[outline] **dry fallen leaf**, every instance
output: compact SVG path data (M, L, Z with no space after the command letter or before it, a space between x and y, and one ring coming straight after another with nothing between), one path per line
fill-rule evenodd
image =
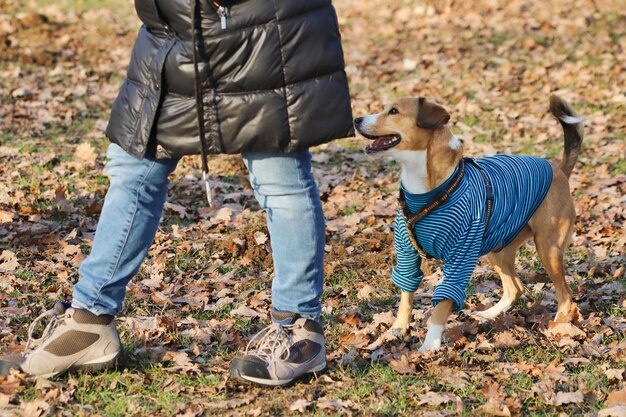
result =
M369 344L369 339L367 335L363 333L357 332L353 332L348 334L341 337L340 341L342 345L348 348L363 348Z
M517 346L521 344L521 341L517 338L509 331L498 332L494 337L494 346L500 348L508 348Z
M310 407L313 402L312 401L308 401L304 399L298 399L289 406L289 410L292 411L297 411L301 413L305 413L306 409Z
M611 406L599 411L597 415L599 417L626 417L626 405L617 405L615 406Z
M16 271L19 267L19 263L17 257L15 253L9 250L3 250L0 256L0 272L12 272Z
M0 223L8 223L12 221L14 216L14 215L12 212L0 209Z
M456 403L460 400L459 397L453 394L443 393L438 393L430 391L419 397L418 405L441 406L439 405L450 403Z
M410 363L409 359L407 355L402 355L398 360L392 359L389 363L392 369L393 369L400 374L412 374L416 372L416 367L414 363Z
M328 287L323 300L329 367L347 372L333 372L266 395L253 388L226 388L228 364L246 345L250 331L262 327L272 306L271 282L275 274L266 222L267 213L259 207L240 156L215 155L209 158L214 205L209 207L199 180L200 157L185 156L171 177L165 209L150 252L136 279L130 282L123 316L116 319L125 343L132 343L131 355L159 363L167 351L182 352L178 360L215 379L217 383L179 386L186 370L174 363L162 376L139 366L120 369L112 378L65 377L44 384L27 377L0 381L0 414L63 414L106 414L106 401L80 402L99 389L118 394L129 384L135 387L119 415L265 415L293 405L303 410L283 410L285 414L374 415L390 410L403 415L431 417L454 415L570 415L625 416L623 364L626 343L621 336L626 331L624 273L626 178L623 172L625 119L624 9L621 1L597 0L500 2L491 0L469 2L407 0L390 2L336 0L355 116L376 113L397 96L428 96L446 106L451 113L450 126L463 141L466 155L529 153L542 157L562 152L562 128L545 112L551 92L567 98L585 119L585 137L580 157L569 180L577 213L572 243L565 260L570 285L583 315L582 320L543 335L556 309L555 291L547 276L526 284L530 295L496 320L482 323L454 314L446 336L451 342L432 355L413 355L425 336L433 291L442 273L424 279L413 306L411 327L402 339L387 332L394 320L399 293L389 280L395 257L393 233L400 173L396 161L363 154L367 140L355 137L313 148L313 169L327 222L324 265ZM27 324L54 301L70 299L83 253L88 253L109 182L98 165L107 142L103 135L140 23L128 1L100 7L82 0L79 12L63 2L0 0L0 229L0 248L13 254L0 260L0 351L24 351ZM424 385L411 386L401 410L391 403L406 376L392 371L391 380L354 377L372 360L387 363L393 357L411 378L438 381L431 404L417 405ZM502 295L501 284L484 258L475 270L476 286L466 301L471 311L494 305ZM166 409L145 400L159 388L185 400ZM542 268L531 244L517 258L526 275ZM368 385L353 405L344 401L355 383ZM578 390L584 394L584 402L563 392ZM37 399L50 405L48 411L29 401ZM482 391L486 380L502 384ZM439 391L451 388L464 399ZM462 403L470 404L471 411L463 412Z
M608 369L604 371L605 374L607 378L610 383L624 380L624 374L626 373L626 369L625 368L621 368L617 369L611 368L613 369Z
M561 405L573 403L575 404L580 403L584 401L584 395L580 392L557 392L556 396L554 400L554 405L560 406Z
M75 156L77 160L89 163L95 162L97 158L97 154L95 150L91 144L87 143L81 143L76 146Z
M621 389L623 390L615 391L609 393L607 398L606 403L608 406L619 405L626 405L626 389Z
M266 314L245 306L240 306L237 308L232 310L230 313L231 316L248 317L254 317L265 318Z
M545 334L552 337L560 337L564 336L573 338L574 339L581 339L586 337L586 333L579 328L574 325L570 323L560 323L545 331Z
M371 298L371 293L375 293L375 289L371 286L368 284L366 284L359 290L357 294L357 298L361 300L367 300Z
M268 240L269 239L266 233L258 231L257 230L254 234L254 238L257 245L261 246L265 244Z
M481 412L491 416L510 417L511 413L508 406L500 404L498 402L489 400L479 408Z
M175 363L180 366L188 366L191 362L191 360L186 352L178 351L169 351L164 354L163 360L176 362Z

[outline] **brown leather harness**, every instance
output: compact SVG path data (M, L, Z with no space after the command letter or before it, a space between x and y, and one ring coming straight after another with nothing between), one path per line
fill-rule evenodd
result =
M493 199L493 193L491 184L487 176L484 171L474 159L467 157L463 157L459 163L459 167L447 187L439 193L427 204L420 210L415 213L411 214L402 188L400 189L399 200L408 237L412 245L423 260L435 258L426 252L420 244L415 233L414 228L415 224L449 200L451 195L459 186L464 175L466 162L477 168L481 175L486 189L486 203L487 211L485 219L484 232L486 231L492 213Z

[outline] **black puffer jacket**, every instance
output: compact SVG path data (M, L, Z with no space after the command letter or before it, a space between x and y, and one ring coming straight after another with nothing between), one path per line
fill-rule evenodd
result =
M115 101L106 135L135 157L142 158L149 144L158 143L160 150L169 156L200 153L198 118L196 111L192 10L197 8L194 23L202 32L197 31L196 47L207 149L207 153L239 153L243 151L294 150L320 144L335 138L353 136L351 108L340 39L335 11L329 0L252 0L220 2L224 9L219 10L220 4L207 0L136 0L136 10L143 23L134 46L127 76ZM223 10L226 15L222 18L217 14Z

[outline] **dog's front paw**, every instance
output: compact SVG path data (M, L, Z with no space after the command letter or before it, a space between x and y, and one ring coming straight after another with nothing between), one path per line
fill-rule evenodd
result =
M404 318L398 317L395 321L391 328L388 331L397 337L401 337L405 335L407 333L409 326L409 322L408 320Z
M419 349L419 353L424 353L427 351L433 351L437 350L441 347L442 337L444 329L443 325L434 324L430 324L423 344Z
M437 340L439 341L434 341L429 344L427 344L426 340L425 343L418 349L419 353L433 352L441 348L441 340Z
M577 305L573 304L568 308L564 309L565 312L560 311L561 309L558 310L553 322L554 324L565 323L579 324L582 320L582 315Z
M392 327L387 332L397 338L403 338L407 332L407 329Z

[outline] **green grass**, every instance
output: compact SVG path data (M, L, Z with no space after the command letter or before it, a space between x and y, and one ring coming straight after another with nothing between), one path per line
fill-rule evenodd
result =
M468 117L463 120L463 123L470 127L478 125L481 121L480 118L476 117Z
M626 340L626 335L604 324L581 326L589 335L577 348L561 347L543 334L546 324L532 321L527 305L546 303L553 313L552 284L519 300L504 317L464 333L467 345L457 339L430 359L415 354L425 330L413 322L408 337L383 343L383 356L373 363L365 350L350 351L342 339L351 331L365 329L377 314L395 310L400 293L388 280L393 248L384 253L359 253L364 247L361 224L356 235L330 234L326 259L331 268L326 275L323 309L329 368L323 377L309 379L283 390L241 387L226 378L229 360L244 348L247 338L267 324L267 319L231 316L233 309L247 305L266 312L270 305L253 306L253 296L270 288L273 271L269 265L257 266L268 258L245 262L223 244L259 230L266 232L264 216L251 209L236 227L201 219L194 208L206 206L199 190L187 188L187 173L197 174L197 165L181 163L169 189L176 202L188 208L189 219L166 211L155 246L169 255L164 270L166 285L156 290L136 284L150 275L147 269L139 271L120 316L167 317L173 321L165 328L134 332L117 322L129 358L125 368L101 374L80 374L56 378L47 387L28 377L21 382L9 405L20 407L45 398L57 415L154 416L185 415L181 407L200 404L206 415L247 415L298 416L288 408L297 398L314 402L302 416L403 416L452 410L452 415L477 416L486 398L482 390L486 380L497 381L501 393L520 402L522 416L595 415L604 405L606 394L623 386L607 380L605 369L624 367L614 347ZM572 104L584 115L614 115L623 113L623 104L600 99L614 96L615 72L600 70L615 67L610 49L594 55L582 43L597 33L616 41L622 35L623 17L618 14L595 17L588 31L568 32L567 41L544 29L529 34L516 16L510 15L511 27L504 33L501 25L488 25L450 38L443 48L432 36L440 19L454 27L459 16L437 16L421 25L387 25L396 8L380 23L379 4L370 1L343 22L346 57L358 71L349 74L355 115L380 111L380 103L396 97L422 95L439 99L469 128L468 152L473 152L472 143L492 145L497 150L544 156L561 155L562 141L536 143L536 131L516 123L524 132L506 132L500 114L523 114L541 89L564 88L581 98ZM0 225L0 247L17 253L21 264L16 272L1 272L6 294L0 294L3 352L24 343L29 322L57 299L70 298L72 285L78 279L77 266L59 257L62 247L40 240L32 231L38 227L62 239L77 228L76 243L84 254L90 253L96 216L83 213L87 205L102 199L110 179L101 171L107 141L94 124L108 117L112 97L90 100L95 83L84 97L61 97L75 115L71 123L57 122L44 128L12 125L1 126L0 145L20 151L19 156L2 158L11 189L0 208L6 212L28 207L34 214L16 214L13 222ZM317 178L332 182L326 204L345 217L362 211L370 201L333 200L332 187L339 184L354 194L382 198L398 192L398 164L389 158L363 157L364 138L340 139L319 150L329 160L314 163ZM610 274L587 276L581 264L590 262L591 246L576 242L569 259L578 265L574 287L597 319L626 316L621 295L603 297L594 292ZM626 140L626 134L594 127L585 142L591 151L583 157L592 184L594 168L608 166L609 176L626 172L625 158L599 151L604 145ZM547 378L545 367L564 365L563 379L554 386L557 391L589 389L598 402L558 407L544 403L532 389ZM75 85L75 71L84 69L110 92L120 83L128 63L103 59L92 69L91 55L77 63L81 68L67 67L54 80L68 89ZM106 8L127 16L134 15L129 0L26 0L19 11L42 11L47 7L71 13ZM213 304L220 290L227 288L229 300L213 311L194 304L162 305L151 300L155 291L166 292L168 297L192 296L191 286L204 290ZM171 351L193 350L199 373L175 369L176 363L141 357L138 348L158 346ZM553 46L567 56L558 85L547 85L545 76L533 81L533 71L544 67L541 48ZM10 92L17 81L36 88L48 88L45 68L20 63L20 79L9 77L0 86ZM521 345L478 352L471 345L483 339L492 342L495 335L506 329L519 336ZM463 403L464 410L456 414L454 402L431 407L417 404L429 391L457 395ZM100 155L96 167L76 165L75 148L87 140ZM533 248L521 248L518 260L525 274L543 270ZM184 331L194 327L192 318L216 327L210 341L192 339ZM69 213L60 213L54 199L40 196L61 184L71 205ZM590 69L594 87L591 93L576 88L568 66L580 73ZM409 353L417 373L400 375L388 360ZM470 375L465 386L454 385L436 375L444 367ZM319 399L354 400L356 410L321 409ZM231 191L241 189L242 175L214 170ZM118 36L96 42L130 49L133 36ZM467 290L472 303L486 294L476 294L476 285L488 279L500 282L496 276L478 276ZM105 18L102 28L118 34L129 32L124 23ZM418 319L425 324L431 311L423 298L414 304ZM416 71L401 70L402 56L419 60ZM358 299L358 291L365 284L376 288L370 299ZM503 69L519 70L523 65L528 70L513 83ZM102 32L97 30L77 34L86 45ZM174 224L184 227L184 239L168 238ZM212 407L227 400L251 402L219 410ZM368 227L379 231L392 220L376 218ZM520 46L531 35L539 50L526 51ZM356 329L341 321L352 313L361 320ZM336 256L335 245L355 248L351 255ZM0 97L9 110L20 103L14 97ZM16 63L1 62L0 70L12 75ZM467 101L476 101L461 114L454 104ZM370 188L374 182L358 178L364 172L376 179L376 194ZM500 11L497 7L481 17L488 23ZM454 317L471 327L474 322L465 313ZM602 217L598 207L589 207L591 219ZM386 329L382 325L369 336L372 342ZM567 359L583 357L590 362L572 365ZM68 283L55 279L58 273L68 271ZM11 313L11 307L29 307L28 313ZM614 253L617 237L610 235L613 242L603 243ZM223 262L216 271L203 272L214 262ZM587 17L573 9L572 22ZM222 233L219 243L204 234ZM378 257L371 265L360 260L365 257ZM400 7L416 7L418 2L406 1ZM596 42L593 49L604 48L605 42ZM583 213L578 222L592 222ZM585 196L585 185L574 192ZM366 31L352 33L364 23ZM194 249L180 247L189 240ZM497 52L499 59L483 59ZM595 233L613 233L607 227ZM486 296L502 294L499 288ZM414 40L420 40L418 55ZM534 375L525 366L540 371Z
M510 39L510 35L507 33L497 33L492 36L489 40L490 43L497 46L501 45Z
M489 143L490 141L490 139L488 135L484 134L480 134L475 136L474 136L473 140L474 142L483 144L484 143Z
M78 385L75 396L78 403L79 410L86 410L93 414L98 413L111 417L126 416L130 407L141 407L146 414L158 413L164 415L173 415L178 405L189 401L189 396L185 394L185 388L214 388L221 379L210 374L197 376L177 376L173 378L168 371L164 370L161 366L152 366L147 369L146 378L138 379L126 379L123 372L111 372L103 374L83 376L78 379ZM97 389L102 386L107 386L107 390Z

